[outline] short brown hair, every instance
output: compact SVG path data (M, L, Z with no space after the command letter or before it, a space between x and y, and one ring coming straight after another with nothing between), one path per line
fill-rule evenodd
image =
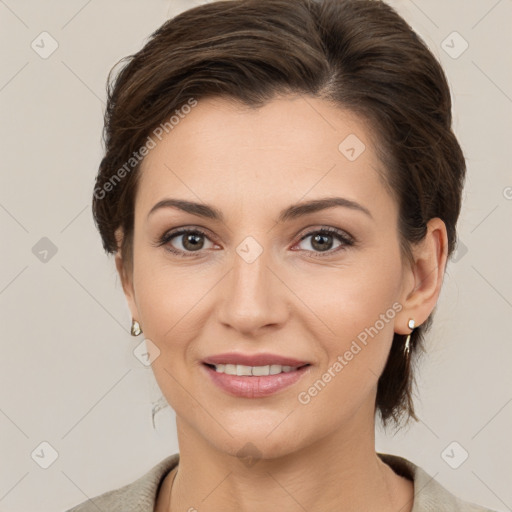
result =
M440 65L416 33L391 7L380 1L366 0L223 0L192 8L165 22L138 53L130 56L114 82L108 78L104 133L105 151L96 180L93 201L93 215L107 253L113 253L119 248L114 233L120 226L125 235L120 246L122 257L131 267L135 200L140 162L127 169L126 164L152 131L189 100L215 96L230 98L250 107L262 106L278 94L304 94L328 100L371 121L378 138L377 150L386 167L385 183L398 205L401 255L411 261L411 245L422 240L427 232L426 223L436 216L445 222L448 238L448 257L453 253L456 243L456 228L465 176L464 156L451 127L451 99L446 77ZM376 407L384 424L391 417L397 422L404 416L415 418L412 396L412 366L405 363L403 355L404 335L395 334L387 363L378 383ZM411 338L411 356L416 357L432 321L432 315L414 331Z

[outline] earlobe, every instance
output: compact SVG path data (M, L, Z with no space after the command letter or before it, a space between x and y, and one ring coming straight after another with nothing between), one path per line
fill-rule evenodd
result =
M432 218L427 225L427 233L422 241L413 247L414 262L408 271L410 279L407 279L409 288L403 290L403 296L401 317L397 319L395 331L400 334L407 334L411 331L407 326L408 318L414 318L417 327L425 322L435 307L441 290L447 261L448 241L445 223L439 218Z

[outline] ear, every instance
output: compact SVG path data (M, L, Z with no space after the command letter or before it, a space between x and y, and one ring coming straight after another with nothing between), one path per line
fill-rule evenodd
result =
M126 299L133 319L140 321L138 309L136 303L133 282L133 270L132 265L128 265L126 261L124 261L121 252L121 245L123 238L123 233L122 228L118 228L115 233L118 248L115 257L115 263Z
M436 305L441 290L447 261L448 241L445 223L439 218L432 218L427 225L427 234L421 242L413 247L414 263L405 270L404 283L400 302L404 308L397 317L394 330L399 334L409 334L411 331L408 326L409 319L414 319L416 327L424 323Z

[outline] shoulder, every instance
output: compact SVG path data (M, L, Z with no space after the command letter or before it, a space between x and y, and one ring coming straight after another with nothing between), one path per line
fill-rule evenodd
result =
M418 466L404 458L394 455L378 453L379 457L397 473L413 480L414 486L414 498L413 507L411 512L495 512L490 509L479 505L462 500L451 493L431 476Z
M153 512L159 486L169 471L170 471L179 463L179 454L177 453L162 460L134 482L119 488L109 491L85 501L66 511L67 512L98 512L99 509L103 512Z

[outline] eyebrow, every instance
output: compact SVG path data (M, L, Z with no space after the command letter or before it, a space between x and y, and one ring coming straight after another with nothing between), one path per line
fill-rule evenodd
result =
M298 218L319 211L336 207L343 207L362 212L373 219L371 212L365 207L354 201L340 197L328 197L326 198L318 199L292 205L281 211L279 215L278 222L283 222ZM222 222L224 222L224 217L221 211L211 205L184 200L165 198L154 205L148 214L148 218L156 211L163 208L175 208L194 215Z

